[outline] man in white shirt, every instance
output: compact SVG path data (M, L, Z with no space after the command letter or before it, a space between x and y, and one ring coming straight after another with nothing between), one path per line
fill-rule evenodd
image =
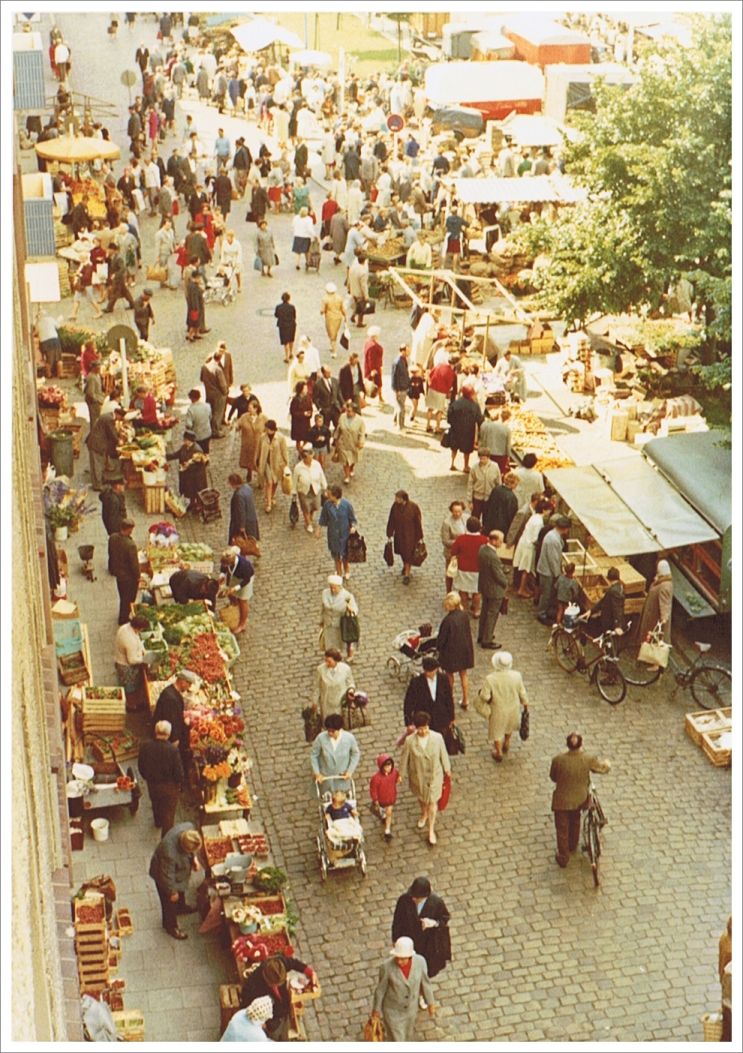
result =
M293 484L303 515L306 529L309 534L314 532L313 518L315 513L319 510L323 492L327 489L327 481L322 466L313 456L313 449L311 443L305 443L300 452L302 457L295 467L293 473Z
M62 82L66 81L69 71L70 61L70 52L68 47L64 41L62 39L56 46L54 52L54 63L57 69L59 80Z
M157 207L161 182L160 170L153 155L151 155L144 167L144 184L147 196L149 207L149 215L153 216L157 215Z

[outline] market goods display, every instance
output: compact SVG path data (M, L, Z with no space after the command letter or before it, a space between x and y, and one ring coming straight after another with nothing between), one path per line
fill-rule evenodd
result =
M246 964L260 962L274 955L281 954L291 957L295 952L286 932L261 935L241 935L232 942L232 951L237 961Z
M512 448L522 455L530 451L537 456L536 468L541 471L574 466L573 460L562 453L552 436L548 433L544 422L533 412L525 409L512 407Z

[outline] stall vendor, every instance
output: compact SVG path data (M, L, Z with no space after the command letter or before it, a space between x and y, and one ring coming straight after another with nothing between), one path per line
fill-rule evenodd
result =
M507 349L503 357L498 360L494 370L494 376L503 378L507 390L521 402L525 402L527 397L527 388L526 377L523 366L519 357L512 354L511 350Z
M172 594L174 603L183 604L198 600L206 600L214 609L219 588L219 581L193 569L185 569L174 572L169 579L169 584Z
M119 683L125 690L127 712L143 708L146 704L143 691L144 683L145 648L140 634L150 628L148 620L141 616L134 616L129 622L120 626L115 637L114 662Z
M151 390L145 385L140 385L135 388L130 405L130 410L136 410L139 414L139 422L149 426L159 426L157 407L157 402Z
M266 1033L272 1041L279 1042L287 1041L291 1014L291 995L287 981L287 971L292 970L302 973L312 981L316 979L313 969L300 960L288 956L282 955L269 958L250 974L243 986L241 1000L243 1006L249 1005L256 999L269 996L273 1004L273 1015L265 1025Z
M206 465L208 461L208 457L196 442L195 432L185 431L183 438L183 442L179 450L167 455L168 460L178 459L179 465L179 493L190 501L189 510L200 491L207 489Z

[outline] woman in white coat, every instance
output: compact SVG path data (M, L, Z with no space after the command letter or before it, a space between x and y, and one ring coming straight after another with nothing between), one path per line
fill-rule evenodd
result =
M493 743L492 756L496 762L502 762L504 754L508 752L512 734L519 729L521 721L521 707L528 710L528 699L521 674L512 669L513 657L509 652L502 651L492 657L494 672L488 675L478 695L480 705L489 708L488 725L488 738Z
M372 1012L372 1017L383 1019L385 1028L385 1041L408 1042L413 1041L420 1000L425 1001L430 1017L435 1015L434 997L425 958L415 953L413 941L410 937L399 937L391 951L389 959L380 966L377 986L374 993Z
M437 838L434 830L439 801L443 791L444 775L451 775L451 765L442 734L430 730L429 725L430 716L420 710L412 717L415 731L405 739L400 764L400 779L408 777L410 789L418 800L421 815L417 825L420 830L428 826L428 840L431 845L437 844Z
M333 648L342 653L344 645L341 633L341 617L346 613L358 614L358 605L352 593L343 586L343 580L340 575L334 574L328 577L328 588L323 590L321 600L322 605L321 618L322 633L321 640L322 649ZM352 656L353 644L345 644L349 661Z
M333 648L325 649L324 660L316 669L313 703L318 706L323 719L331 713L343 715L342 709L348 690L356 687L351 667L343 661L340 651Z
M518 586L515 596L522 598L530 598L533 594L536 558L536 544L540 533L545 524L544 512L552 510L549 502L533 495L532 510L514 551L513 566L514 574L518 571L520 575Z

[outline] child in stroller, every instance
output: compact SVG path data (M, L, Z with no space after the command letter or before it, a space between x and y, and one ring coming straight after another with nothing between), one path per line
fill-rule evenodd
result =
M366 857L364 851L364 837L356 806L355 788L352 780L350 795L342 790L327 791L321 794L320 786L317 785L322 821L322 827L317 839L317 844L322 880L326 878L328 871L340 868L359 866L364 876L366 872Z
M433 635L433 628L431 623L425 623L417 629L404 630L395 637L392 645L395 653L388 658L386 665L390 673L400 679L403 683L407 683L422 670L422 657L427 654L436 655L437 647L437 636Z
M204 296L204 303L219 303L223 305L229 304L235 299L237 292L237 284L234 265L224 264L218 267L214 275L207 281Z

